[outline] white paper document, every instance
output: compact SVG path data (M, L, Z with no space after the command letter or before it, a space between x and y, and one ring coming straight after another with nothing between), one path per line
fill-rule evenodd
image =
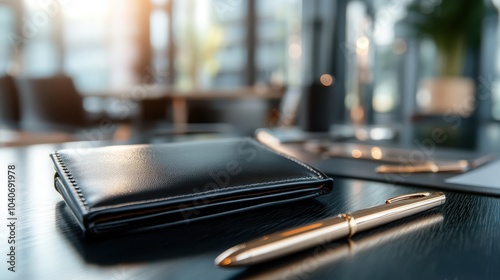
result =
M473 170L467 172L463 174L452 177L445 180L446 183L451 183L464 185L485 187L496 188L500 189L500 161L495 161Z

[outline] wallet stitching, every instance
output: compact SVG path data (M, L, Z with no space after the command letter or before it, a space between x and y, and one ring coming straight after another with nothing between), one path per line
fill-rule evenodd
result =
M320 173L304 163L288 155L277 151L272 149L253 139L249 139L253 142L259 146L271 152L284 157L304 167L310 171L317 175L318 178L324 179L325 177L320 174L322 173ZM314 178L312 175L311 178Z
M76 180L73 176L73 175L67 168L62 158L62 155L57 152L54 152L55 156L62 170L65 174L67 178L71 180L65 180L68 182L69 181L74 190L79 198L79 200L83 205L86 210L89 211L89 208L85 198L81 190L78 185L77 186Z
M155 202L159 202L166 201L178 198L182 198L186 197L197 196L215 192L220 191L217 189L209 190L204 192L187 194L183 195L173 196L167 197L169 198L153 199L134 202L131 202L107 206L94 207L94 210L113 208L142 204ZM316 179L313 177L299 177L301 178L287 179L274 181L270 181L250 184L230 187L224 188L224 191L229 190L247 187L278 183L296 181L307 179Z

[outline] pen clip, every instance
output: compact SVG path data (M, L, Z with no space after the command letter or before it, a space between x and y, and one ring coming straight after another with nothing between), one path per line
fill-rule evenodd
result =
M406 200L419 198L431 196L431 192L418 192L420 193L415 193L402 195L390 198L385 201L386 204L390 204L396 202Z

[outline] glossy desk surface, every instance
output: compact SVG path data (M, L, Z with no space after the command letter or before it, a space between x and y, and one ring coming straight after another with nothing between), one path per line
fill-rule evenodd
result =
M427 189L349 179L336 179L334 190L327 196L275 209L267 209L205 222L192 223L152 233L104 240L85 240L53 186L53 168L48 154L61 146L49 145L38 145L22 148L0 148L0 179L1 219L0 244L1 252L0 279L264 279L500 279L500 198L446 191L447 202L443 207L413 216L354 236L351 241L344 240L327 244L266 264L249 268L225 269L214 267L213 260L218 254L230 246L279 230L307 223L343 212L348 212L383 203L386 198ZM16 253L15 273L8 271L7 240L9 233L7 226L7 165L15 165L16 179Z

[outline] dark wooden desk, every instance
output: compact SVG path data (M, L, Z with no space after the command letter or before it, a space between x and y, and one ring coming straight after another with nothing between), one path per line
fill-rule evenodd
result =
M229 246L282 229L310 222L342 212L355 210L383 203L385 198L426 189L347 179L337 179L332 193L319 199L307 201L277 209L268 209L206 222L193 223L148 234L93 241L83 239L78 228L53 186L53 166L47 154L61 146L38 145L24 148L0 148L0 179L1 219L0 243L1 252L0 279L217 279L461 279L500 279L500 199L494 197L447 192L447 203L441 208L417 215L355 236L351 242L341 241L317 247L271 263L246 269L221 269L213 265L214 258ZM7 222L7 165L15 165L16 179L16 273L8 271L7 240L9 233L6 229ZM68 144L83 149L92 144L73 143Z

